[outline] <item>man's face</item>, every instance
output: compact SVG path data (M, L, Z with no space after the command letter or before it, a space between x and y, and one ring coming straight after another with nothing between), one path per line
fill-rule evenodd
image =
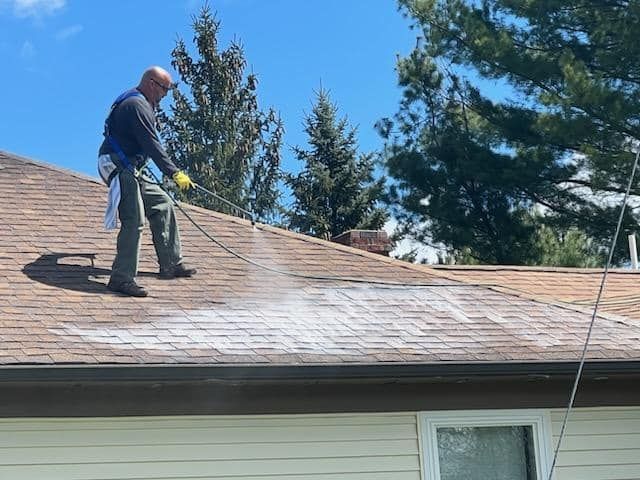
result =
M167 94L173 87L173 85L170 78L154 77L150 77L149 79L152 89L154 97L154 103L157 105Z

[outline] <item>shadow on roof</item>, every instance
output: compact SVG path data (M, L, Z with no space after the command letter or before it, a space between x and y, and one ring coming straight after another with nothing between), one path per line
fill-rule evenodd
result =
M95 267L94 261L96 253L52 253L42 255L36 260L24 266L22 272L32 280L55 287L88 293L104 294L109 292L105 286L111 273L110 269ZM105 277L100 280L95 277Z

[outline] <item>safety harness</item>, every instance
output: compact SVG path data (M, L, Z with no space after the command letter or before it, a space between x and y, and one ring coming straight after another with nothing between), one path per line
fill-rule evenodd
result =
M117 107L125 100L134 96L142 96L142 93L135 89L131 89L123 93L116 98L112 105L108 115L105 121L104 130L104 136L107 141L120 161L120 165L114 165L113 169L107 173L103 168L99 169L101 177L108 186L115 177L122 169L128 170L137 176L135 169L118 143L110 132L110 120L111 116Z

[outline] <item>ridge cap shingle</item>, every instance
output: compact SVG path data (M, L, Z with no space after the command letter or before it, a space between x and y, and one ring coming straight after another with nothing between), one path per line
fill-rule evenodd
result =
M103 185L101 179L69 169L51 164L43 161L37 160L17 154L3 150L0 150L0 161L1 163L4 157L9 159L37 166L37 167L46 169L72 176L84 180Z

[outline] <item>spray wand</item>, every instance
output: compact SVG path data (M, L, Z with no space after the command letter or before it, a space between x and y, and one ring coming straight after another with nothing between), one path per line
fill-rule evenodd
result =
M255 224L255 220L253 212L246 210L221 196L212 191L211 191L200 185L196 183L194 183L195 188L201 191L206 193L220 201L230 206L240 212L247 215L253 227Z
M210 190L194 182L192 182L195 188L209 195L231 207L237 211L247 216L250 221L252 226L255 226L255 215L254 213L243 208L230 201ZM161 188L164 186L159 180L153 171L147 168L146 170ZM176 185L174 183L170 178L165 177L164 184Z

